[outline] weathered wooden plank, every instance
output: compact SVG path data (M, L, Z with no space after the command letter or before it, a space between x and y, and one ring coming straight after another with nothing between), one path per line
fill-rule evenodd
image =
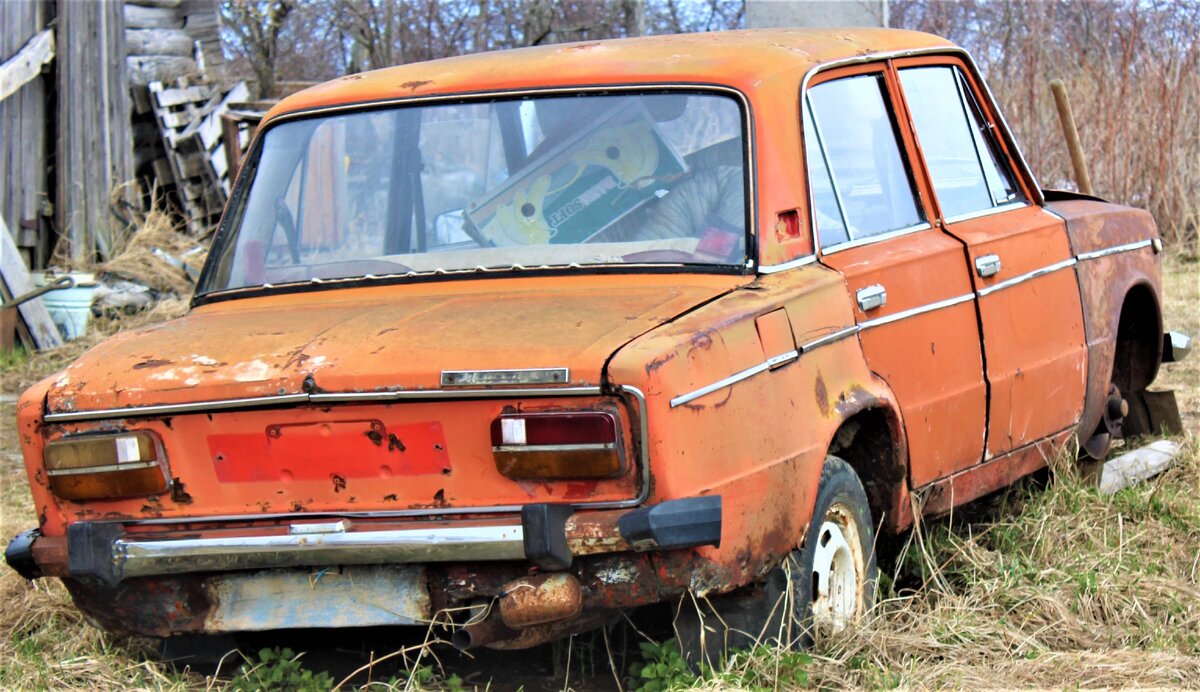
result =
M0 103L0 215L10 228L19 232L24 220L37 221L46 198L48 165L46 157L46 129L49 118L45 96L48 81L40 72ZM13 58L33 37L46 28L48 5L44 2L0 2L0 62ZM49 250L49 234L26 233L18 242L19 246L28 250L31 264L39 268Z
M201 86L194 86L183 88L163 88L160 83L151 83L150 88L151 95L159 108L169 108L182 105L203 104L211 97L211 89Z
M128 54L143 56L174 56L191 58L194 51L194 39L189 33L181 29L128 29L125 34Z
M64 229L69 240L71 256L77 261L88 261L97 250L102 254L112 245L113 221L109 208L111 191L133 179L132 139L125 62L123 4L116 2L61 2L59 6L58 24L59 150L57 159L59 228ZM125 189L124 196L132 198L132 190Z
M127 4L145 7L150 7L174 9L178 8L182 5L182 0L126 0Z
M4 220L0 218L0 274L10 295L19 296L36 289L28 270L21 259ZM39 350L56 347L62 344L62 339L41 298L35 298L19 305L18 309Z
M160 56L142 56L132 55L125 58L128 82L134 86L144 86L156 80L165 79L174 79L195 73L197 69L195 61L189 57L158 55Z
M46 29L34 36L14 57L0 65L0 101L3 101L41 73L42 66L52 60L54 55L54 36L52 30Z
M1127 453L1106 462L1103 467L1099 488L1100 493L1109 495L1159 474L1174 463L1174 458L1180 450L1180 445L1176 442L1168 440L1158 440L1144 447Z
M124 6L124 20L127 27L136 29L157 28L182 28L183 20L179 13L173 8L167 7L151 7L128 4ZM111 3L119 5L121 3Z

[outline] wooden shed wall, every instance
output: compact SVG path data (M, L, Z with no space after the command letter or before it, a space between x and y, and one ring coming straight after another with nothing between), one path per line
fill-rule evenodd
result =
M57 168L59 229L70 241L71 256L77 259L90 259L95 250L106 255L112 243L114 218L110 209L110 196L114 187L130 182L134 176L130 111L126 74L124 5L117 1L93 2L59 0L57 61L59 97L59 158Z
M48 197L46 172L49 162L47 90L54 87L44 75L34 79L0 103L0 214L18 246L28 254L26 261L41 262L49 248L49 234L23 228L22 221L38 221ZM0 63L14 56L25 44L48 24L53 8L48 2L35 0L12 2L0 2Z

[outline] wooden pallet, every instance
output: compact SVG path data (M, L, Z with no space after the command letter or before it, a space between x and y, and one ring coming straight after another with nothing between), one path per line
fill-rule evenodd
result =
M160 184L170 184L186 219L188 230L194 234L204 234L216 224L229 192L228 162L223 149L221 133L221 114L229 110L229 103L244 101L249 95L246 85L240 82L228 89L222 89L210 84L190 84L178 79L171 87L157 81L148 86L146 96L158 126L165 156L153 162L153 170Z

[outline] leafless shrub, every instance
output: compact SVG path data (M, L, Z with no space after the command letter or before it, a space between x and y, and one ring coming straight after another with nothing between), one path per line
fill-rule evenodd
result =
M1113 201L1146 208L1153 213L1165 240L1177 244L1195 244L1200 224L1200 83L1200 4L1197 0L1093 2L1085 0L998 2L967 0L953 3L931 0L891 0L891 25L927 31L948 37L969 49L979 62L1036 174L1047 187L1071 186L1070 162L1048 86L1052 79L1062 79L1067 85L1096 193Z

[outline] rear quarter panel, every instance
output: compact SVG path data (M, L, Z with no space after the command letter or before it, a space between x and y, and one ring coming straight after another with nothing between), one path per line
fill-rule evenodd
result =
M891 392L866 368L858 338L850 337L812 350L781 366L754 375L686 403L672 406L670 401L764 362L781 346L777 334L759 328L775 319L756 320L783 307L791 325L791 344L809 342L855 323L842 276L827 268L811 265L778 274L768 275L646 335L619 351L610 364L608 375L615 384L639 383L647 397L652 486L651 501L717 493L723 497L724 519L721 548L700 548L700 557L709 563L689 584L699 592L726 591L761 576L798 545L811 518L821 467L840 422L863 406L891 407Z

